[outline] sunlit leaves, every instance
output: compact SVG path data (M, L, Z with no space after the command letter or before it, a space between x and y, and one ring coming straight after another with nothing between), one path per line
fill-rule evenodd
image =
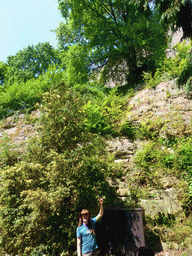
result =
M99 0L95 1L79 0L81 1L72 0L59 1L59 7L63 14L66 20L66 24L61 24L57 32L57 36L59 40L59 45L65 48L67 44L68 32L70 35L70 43L72 38L75 44L77 37L82 39L78 42L85 47L86 44L86 49L89 50L90 57L89 66L96 70L103 70L103 66L106 74L104 81L105 81L109 78L116 79L121 74L126 78L127 73L137 72L142 65L146 65L146 59L150 58L154 62L154 66L159 62L161 57L164 53L166 46L166 32L158 22L157 14L149 10L145 11L141 4L139 7L130 3L130 1L101 1ZM114 67L114 72L109 71ZM65 34L67 28L67 36ZM124 65L124 69L120 68Z
M61 62L59 55L59 52L52 47L48 42L44 43L40 43L34 46L30 46L30 45L22 50L20 50L17 54L12 56L8 56L7 60L7 64L8 70L6 77L6 82L10 84L14 82L26 82L26 81L37 77L48 70L49 65L53 65L55 64L58 68L58 66Z

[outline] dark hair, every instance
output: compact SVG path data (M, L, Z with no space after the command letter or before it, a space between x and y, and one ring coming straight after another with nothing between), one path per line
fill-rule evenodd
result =
M138 256L154 256L155 255L153 250L151 248L141 247L140 247L138 252Z

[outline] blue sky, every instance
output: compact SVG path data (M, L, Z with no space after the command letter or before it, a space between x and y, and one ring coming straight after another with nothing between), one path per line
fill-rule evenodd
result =
M0 61L6 62L6 58L10 55L14 55L20 50L29 45L35 45L39 42L50 42L56 49L57 43L55 33L50 31L50 29L56 29L61 21L63 21L63 19L57 8L58 6L57 0L0 0Z

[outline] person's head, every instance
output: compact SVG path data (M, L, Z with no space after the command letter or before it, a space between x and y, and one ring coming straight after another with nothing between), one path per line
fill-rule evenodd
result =
M87 225L90 221L91 217L91 216L90 212L86 209L83 209L79 215L79 225L80 227L83 223Z

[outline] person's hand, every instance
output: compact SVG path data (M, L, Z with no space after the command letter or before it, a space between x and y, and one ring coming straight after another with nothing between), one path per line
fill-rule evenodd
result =
M104 201L103 198L99 198L99 204L102 205L103 205Z

